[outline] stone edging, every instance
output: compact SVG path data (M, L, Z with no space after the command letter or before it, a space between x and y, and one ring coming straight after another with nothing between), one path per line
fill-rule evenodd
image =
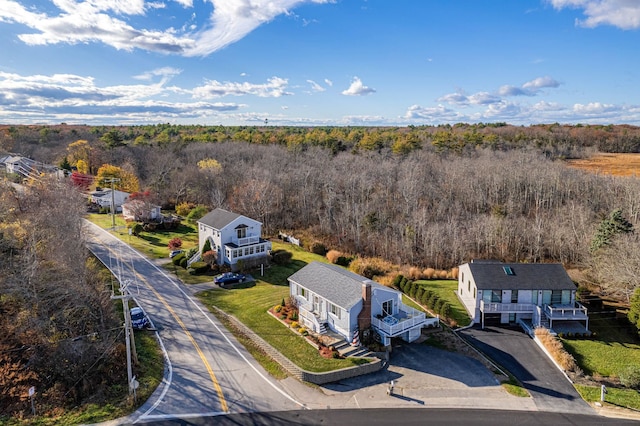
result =
M304 370L297 366L249 328L233 316L212 305L216 313L225 317L236 327L244 333L250 340L282 366L289 373L300 380L319 385L325 384L378 371L383 367L383 363L381 359L376 358L370 363L327 372L311 372Z

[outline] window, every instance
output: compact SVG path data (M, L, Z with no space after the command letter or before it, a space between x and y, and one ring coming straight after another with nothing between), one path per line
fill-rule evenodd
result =
M337 306L333 304L329 304L329 309L330 313L337 317L339 320L341 317L341 309Z
M562 300L562 290L552 290L551 301L551 305L557 305L561 304Z
M382 303L382 312L383 316L388 316L393 314L393 300L389 300Z
M491 293L491 302L494 303L501 303L502 301L501 292L498 290L492 290Z
M473 295L474 300L476 297L476 289L474 286Z
M252 255L254 254L254 248L252 245L249 249L249 254Z
M508 266L504 266L503 269L506 275L512 276L516 274L515 273L512 268Z
M468 292L470 292L470 287L471 289L470 284L470 279L468 282Z
M517 303L518 301L518 290L512 290L511 293L511 303Z
M464 272L462 272L461 275L461 282L464 282Z
M299 295L307 299L307 297L308 293L306 289L302 287L298 287L298 295Z
M242 226L244 227L237 228L237 238L246 238L246 227Z
M249 248L245 248L244 250L244 254L245 256L249 255Z

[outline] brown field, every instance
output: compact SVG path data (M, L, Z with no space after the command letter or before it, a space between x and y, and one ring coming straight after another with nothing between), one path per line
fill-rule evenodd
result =
M568 164L572 167L600 174L608 174L618 176L636 176L640 177L640 154L634 153L602 153L587 159L572 160L568 160Z

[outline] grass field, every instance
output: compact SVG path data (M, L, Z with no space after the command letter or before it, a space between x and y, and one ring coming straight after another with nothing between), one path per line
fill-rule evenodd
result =
M567 160L568 164L572 167L595 173L615 175L616 176L640 176L640 154L628 153L602 153L586 159Z
M180 225L174 230L158 230L151 232L144 232L139 236L129 235L126 223L121 216L116 215L115 220L116 229L111 231L114 235L134 248L141 253L149 257L157 259L166 258L168 262L169 251L168 244L170 240L177 237L182 240L182 247L185 251L198 246L198 236L195 225L185 222ZM89 214L85 217L90 221L105 229L112 228L113 220L111 215L105 214Z
M595 337L591 339L573 339L565 338L561 340L566 350L572 354L578 364L585 374L595 377L615 378L626 368L631 365L640 365L640 340L635 334L627 332L624 327L619 327L614 319L606 321L590 321L590 329L595 332ZM619 406L640 409L640 395L637 390L609 387L606 401ZM600 400L600 386L575 386L586 401L594 402Z
M451 307L450 317L461 327L470 324L470 319L464 307L459 300L456 295L458 283L456 280L421 280L415 281L424 288L432 291L438 295L442 299L450 303Z

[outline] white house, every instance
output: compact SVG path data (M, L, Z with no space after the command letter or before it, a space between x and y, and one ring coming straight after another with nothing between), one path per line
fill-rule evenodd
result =
M385 346L390 346L392 337L399 337L410 343L420 337L422 326L438 324L438 318L427 319L424 313L402 304L402 294L394 289L389 288L335 265L318 262L312 262L296 272L288 278L290 285L290 294L297 302L299 313L299 320L309 329L320 334L325 333L327 328L343 336L347 341L353 342L361 329L362 332L371 328L380 335Z
M212 250L217 253L217 261L219 265L227 264L233 269L237 268L239 261L257 261L266 257L271 247L271 242L261 238L261 233L262 224L254 219L219 208L217 208L198 220L199 252L203 250L205 244L208 240Z
M140 199L132 199L134 200L129 200L122 204L122 215L125 220L144 221L148 221L161 222L163 217L161 211L161 206L155 205Z
M130 195L129 193L117 190L113 190L109 188L108 189L98 190L94 191L89 194L89 201L92 203L97 205L102 208L110 208L113 201L115 211L120 211L122 206L127 200Z
M541 264L503 263L498 261L474 260L459 267L457 295L474 321L480 322L484 328L485 319L499 320L501 324L512 323L520 323L527 328L533 328L543 326L557 332L565 331L589 333L587 310L583 305L576 301L576 287L561 264Z

